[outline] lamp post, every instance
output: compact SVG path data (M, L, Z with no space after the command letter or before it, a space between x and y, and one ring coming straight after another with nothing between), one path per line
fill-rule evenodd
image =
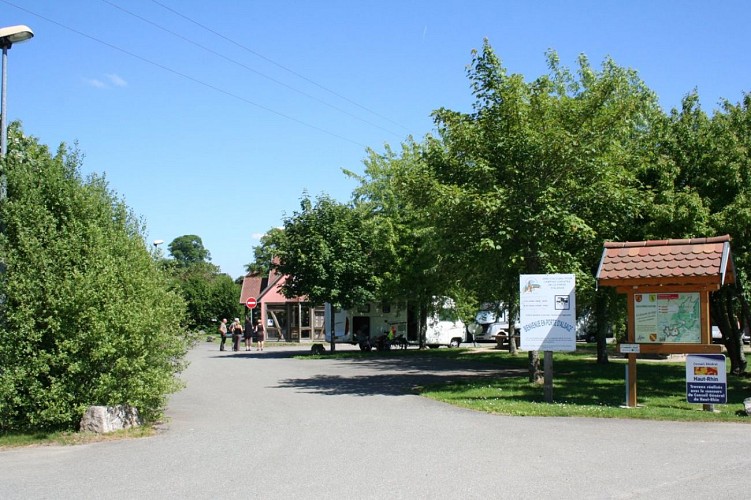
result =
M7 80L7 51L11 48L14 43L19 43L27 40L35 36L29 26L21 25L7 27L0 28L0 46L2 49L2 85L0 107L0 158L4 158L7 151L7 119L6 102Z

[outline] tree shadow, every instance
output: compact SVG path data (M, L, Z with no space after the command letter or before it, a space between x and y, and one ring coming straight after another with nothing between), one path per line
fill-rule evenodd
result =
M326 395L348 395L367 396L382 395L395 396L419 392L421 387L466 382L474 382L509 377L523 376L525 371L519 368L494 366L485 362L474 363L464 360L439 359L428 357L419 357L403 358L350 359L337 361L335 371L349 372L342 375L326 375L309 378L292 378L281 380L277 387L297 389L302 392L314 393Z

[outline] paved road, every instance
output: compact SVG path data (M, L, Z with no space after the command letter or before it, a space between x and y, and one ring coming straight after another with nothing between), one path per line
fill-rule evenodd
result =
M407 361L298 360L288 357L296 348L272 348L262 352L219 353L216 344L202 344L190 353L191 365L184 375L189 387L172 398L165 431L152 438L67 447L37 447L0 452L0 499L82 498L197 498L327 499L622 498L749 498L751 427L747 425L671 423L608 419L501 417L452 407L411 394L409 388L420 383L465 375L493 375L486 371L437 370L436 362L411 363Z

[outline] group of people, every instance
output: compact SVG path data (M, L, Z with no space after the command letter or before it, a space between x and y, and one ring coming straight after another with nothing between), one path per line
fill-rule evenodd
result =
M219 326L219 331L221 338L220 347L220 351L224 351L227 338L231 335L232 339L232 351L240 351L240 340L243 339L246 351L251 351L253 341L257 342L256 351L263 351L265 336L265 331L260 317L254 325L250 317L248 317L245 322L244 329L238 317L232 322L228 327L226 318L222 319Z

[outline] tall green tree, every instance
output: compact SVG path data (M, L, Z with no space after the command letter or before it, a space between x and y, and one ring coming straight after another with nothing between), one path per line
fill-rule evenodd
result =
M196 235L184 235L174 239L167 247L174 260L180 266L187 266L204 262L211 261L210 253L204 246L201 238Z
M0 308L0 432L39 429L75 429L87 405L134 405L148 421L161 417L168 395L182 386L176 376L185 366L184 356L192 340L183 327L184 301L168 289L168 280L149 253L139 219L108 188L101 176L80 177L80 155L61 146L55 155L14 126L11 130L10 147L2 167L7 179L7 197L0 206L0 216L4 224L0 248L6 268L0 279L3 300Z
M645 181L655 192L653 211L647 227L651 238L685 238L712 235L731 234L737 279L736 285L724 287L711 295L711 314L713 323L721 329L733 373L744 373L747 366L741 338L744 329L750 322L748 311L748 294L745 284L749 271L751 200L748 194L751 187L751 116L749 112L750 99L746 94L741 102L734 104L726 100L710 117L701 108L698 92L693 91L684 98L680 109L674 109L665 119L655 144L656 160L644 174Z
M445 247L437 236L433 218L424 204L415 203L409 186L419 183L425 164L424 147L410 139L401 145L401 150L397 152L387 145L382 154L369 149L363 175L358 175L350 171L344 171L348 175L359 180L360 184L353 192L353 202L364 215L363 224L367 233L373 235L372 256L375 272L380 281L379 292L383 300L408 302L420 311L420 338L423 342L427 316L441 303L433 298L448 296L453 299L465 321L476 311L476 304L473 299L468 302L463 286L455 279L453 256L444 252Z
M576 75L560 64L556 53L548 53L549 73L529 82L520 74L509 74L486 40L482 50L475 53L468 72L475 100L472 114L440 109L434 113L440 139L430 141L428 176L417 186L424 197L434 200L433 209L443 241L454 244L446 250L458 260L462 275L482 269L485 274L480 293L513 306L518 303L518 275L561 272L577 274L577 296L593 296L594 274L604 239L626 239L633 235L646 202L636 175L646 161L652 121L660 116L656 98L632 70L619 67L608 58L598 71L581 55Z
M180 265L168 267L173 278L173 283L175 288L185 300L187 313L186 324L188 328L195 330L206 329L213 331L217 321L226 318L241 317L243 310L239 301L241 290L241 284L236 283L230 276L219 272L217 267L207 262L198 262L186 266Z
M276 250L279 260L274 266L280 273L287 276L281 292L288 297L306 297L314 304L330 303L333 308L349 308L372 301L378 291L378 280L375 275L371 255L372 239L363 226L363 215L352 207L338 202L325 195L320 196L313 202L306 194L301 201L300 209L284 220L284 236L278 241ZM332 350L335 349L335 340L332 334Z

